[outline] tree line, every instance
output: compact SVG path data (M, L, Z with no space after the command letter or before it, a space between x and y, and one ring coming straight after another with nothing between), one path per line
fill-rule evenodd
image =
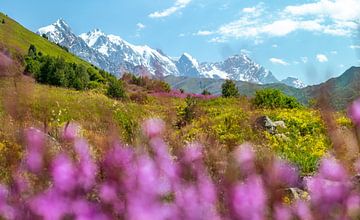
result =
M35 78L36 81L43 84L51 85L60 87L71 88L78 90L94 89L99 87L106 86L107 88L107 95L113 98L120 98L125 97L125 90L121 81L115 78L116 77L105 71L94 67L87 68L85 65L68 62L62 57L56 57L45 55L40 51L38 51L34 45L30 45L27 56L25 58L26 65L25 68L25 74L30 75Z

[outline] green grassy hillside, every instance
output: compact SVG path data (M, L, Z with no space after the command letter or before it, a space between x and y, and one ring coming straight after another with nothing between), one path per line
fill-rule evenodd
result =
M221 94L221 86L225 81L221 79L197 78L181 77L167 76L164 80L170 84L174 88L179 89L183 89L188 92L198 93L199 95L205 88L213 94ZM307 104L309 97L303 90L291 87L284 84L272 84L260 85L247 82L237 81L236 84L240 94L248 96L254 96L256 90L259 90L269 88L279 89L286 94L294 97L298 99L302 103Z
M61 129L67 122L74 121L82 125L82 135L86 137L93 146L97 146L96 151L101 151L108 143L110 137L120 137L124 142L136 144L143 142L141 131L141 124L145 119L155 117L160 118L166 122L165 138L174 151L182 147L185 143L197 141L205 145L214 155L210 154L208 163L216 167L216 160L229 153L237 146L245 142L252 142L263 155L268 155L269 151L288 159L298 165L304 174L313 172L316 168L318 160L331 148L331 143L326 131L326 127L318 111L311 109L277 109L271 110L254 108L246 98L217 98L209 100L195 99L189 102L184 98L148 96L146 103L128 100L124 101L113 100L101 94L90 91L78 91L41 85L25 80L17 80L16 86L11 79L3 78L0 82L0 100L0 122L5 125L0 128L0 150L17 148L21 143L16 131L23 127L34 126L46 131L54 140L58 140ZM273 120L283 120L287 127L279 130L279 135L272 135L265 131L254 127L256 119L266 114ZM351 125L349 120L340 115L340 125Z
M2 13L0 13L0 20L4 19L5 23L0 25L0 46L9 50L13 53L19 53L23 55L27 54L29 46L32 44L36 46L36 48L44 54L56 57L62 57L68 62L86 65L84 66L89 67L92 65L77 57L72 54L67 52L55 44L32 32L27 29L9 17Z

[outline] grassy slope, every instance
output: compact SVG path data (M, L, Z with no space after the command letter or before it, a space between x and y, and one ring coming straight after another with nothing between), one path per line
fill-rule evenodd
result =
M34 44L39 52L40 51L44 54L57 57L63 57L66 61L84 65L89 68L91 65L85 61L77 57L72 54L65 51L61 48L55 44L30 31L9 17L2 13L0 13L0 20L4 19L6 24L0 24L0 45L8 49L13 53L15 52L25 56L30 45L30 44Z
M302 169L304 173L312 172L316 166L317 160L323 154L330 145L325 129L318 112L309 109L297 110L256 110L252 109L247 99L227 99L219 98L212 100L198 100L193 113L193 119L184 126L179 129L175 125L180 118L176 114L185 104L185 100L177 98L160 98L150 97L150 101L146 105L133 102L124 102L112 100L103 95L88 91L77 91L41 85L26 81L18 81L15 89L12 79L2 78L0 83L0 123L7 125L0 128L0 147L3 140L11 140L16 143L21 143L10 133L18 131L21 126L26 127L34 126L42 129L46 128L51 137L57 138L62 127L69 121L75 121L81 125L84 136L99 150L109 141L110 134L121 137L125 142L138 143L142 142L141 129L141 122L150 117L160 117L166 122L166 128L165 136L172 149L178 149L186 143L193 141L198 141L202 143L216 155L231 151L237 146L247 141L254 143L262 151L267 149L276 152L280 155L298 164ZM290 139L268 135L259 130L253 128L255 119L262 115L268 115L275 120L284 120L289 127L282 132ZM211 159L208 163L215 163Z

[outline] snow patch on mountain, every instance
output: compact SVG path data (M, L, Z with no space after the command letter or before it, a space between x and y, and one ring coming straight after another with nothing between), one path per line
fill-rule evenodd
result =
M301 88L305 88L307 85L300 80L294 77L289 77L285 79L280 82L289 86L301 89Z
M109 72L119 76L126 72L130 72L136 75L150 75L160 77L169 75L193 77L198 78L216 78L238 80L261 84L274 83L279 82L272 73L253 61L245 54L232 56L221 62L209 63L199 63L194 57L187 53L183 53L181 57L177 58L172 58L168 56L159 49L154 49L146 45L142 46L134 45L124 40L118 36L110 34L106 34L99 29L83 33L78 36L73 33L69 25L67 25L63 19L60 19L53 24L39 29L38 34L45 34L49 40L69 48L71 52L89 62Z

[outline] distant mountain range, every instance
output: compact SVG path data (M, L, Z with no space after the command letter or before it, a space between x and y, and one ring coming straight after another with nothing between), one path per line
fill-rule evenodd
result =
M325 98L330 106L337 110L345 110L348 104L360 97L360 67L351 67L338 77L332 78L325 82L318 85L309 86L301 89L292 87L279 83L268 84L262 85L239 81L235 83L241 94L252 97L258 89L273 88L281 90L286 94L294 97L304 104L306 104L312 99ZM167 76L164 80L171 84L175 89L183 89L189 92L199 93L205 89L209 91L213 94L221 94L221 86L225 80L219 79L197 79L185 77L179 77ZM289 81L293 80L291 77Z
M229 79L259 84L282 83L297 88L302 88L306 85L296 78L290 78L280 81L268 70L251 60L247 55L243 54L232 56L221 62L209 63L200 63L188 53L184 53L177 59L171 58L158 49L153 49L148 46L138 46L129 43L118 36L105 34L101 30L97 29L90 32L77 35L73 33L70 27L63 19L60 19L53 24L39 29L37 33L41 35L46 35L49 40L66 47L74 54L95 65L109 72L119 76L126 72L130 72L136 75L144 75L160 77L172 76L181 77L223 79Z

